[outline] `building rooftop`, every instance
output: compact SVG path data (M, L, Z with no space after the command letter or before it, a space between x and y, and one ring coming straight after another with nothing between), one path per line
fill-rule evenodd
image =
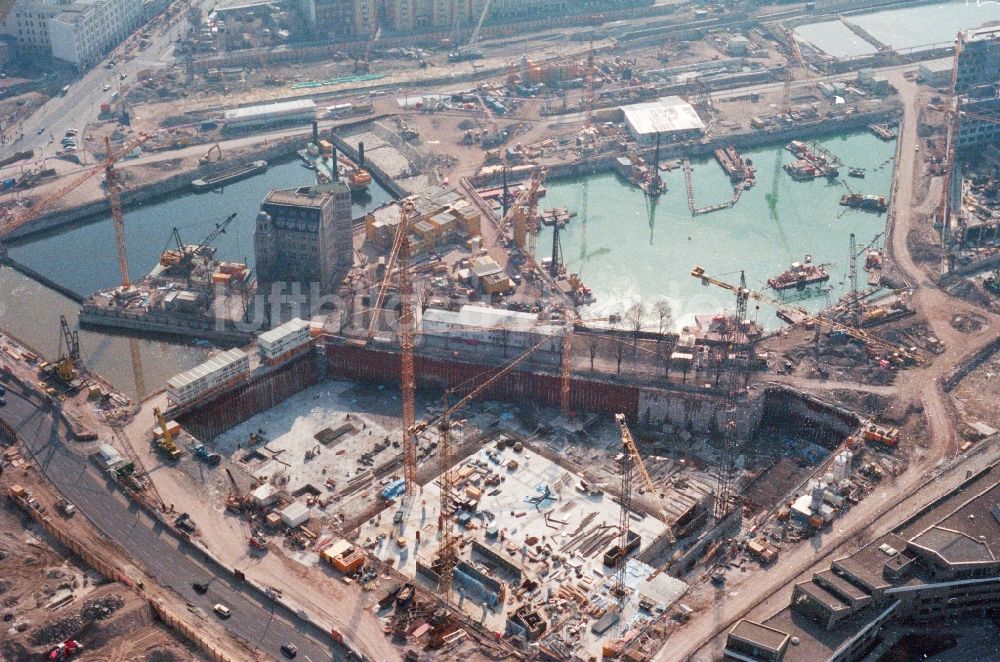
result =
M548 335L562 334L562 328L556 325L539 323L538 314L471 305L463 305L459 312L436 309L427 309L423 314L423 318L426 322L481 328L504 328L513 331L528 331Z
M691 105L678 96L668 96L660 98L656 101L629 105L621 107L627 121L637 134L645 134L666 133L679 131L704 130L705 124Z
M320 191L313 187L306 186L293 189L278 189L270 191L263 203L300 207L321 208L334 196L334 191Z
M299 318L295 318L275 328L260 334L258 339L266 343L274 343L279 341L291 334L301 331L302 329L310 327L310 322Z
M920 64L920 68L935 73L946 72L950 72L954 63L953 58L941 58L923 62Z
M967 43L971 42L986 41L1000 39L1000 25L996 24L984 25L974 28L962 31L963 41Z
M224 119L229 120L235 120L244 119L261 115L288 113L311 110L315 111L316 106L314 101L310 99L298 99L294 100L278 102L267 104L232 109L224 111Z
M246 354L241 350L235 348L226 351L185 372L176 375L168 380L167 384L169 388L180 389L189 384L245 358Z
M948 564L990 563L997 560L1000 549L1000 483L987 490L972 496L954 511L929 528L910 539L910 545L930 552Z
M789 637L786 633L776 629L744 619L739 621L732 629L730 634L751 643L760 648L775 652L779 651Z

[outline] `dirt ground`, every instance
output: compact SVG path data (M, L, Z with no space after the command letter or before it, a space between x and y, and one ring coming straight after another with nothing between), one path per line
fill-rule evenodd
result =
M979 422L983 423L994 428L1000 429L1000 412L997 408L997 403L1000 399L1000 353L997 353L969 375L953 393L953 397L957 408L961 412L963 420L971 424Z
M4 623L0 633L0 660L40 659L56 645L68 639L76 639L83 645L84 653L78 660L169 662L207 659L179 639L169 630L155 621L146 601L139 595L121 584L108 582L82 564L29 519L7 499L3 498L0 507L0 613ZM5 491L15 477L15 470L10 470L2 486ZM21 475L16 477L19 483L29 485L34 477ZM58 606L49 606L65 596L72 596Z

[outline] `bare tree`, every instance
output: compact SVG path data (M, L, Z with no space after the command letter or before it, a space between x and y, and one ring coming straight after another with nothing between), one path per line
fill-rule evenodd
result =
M666 330L669 330L673 323L672 310L668 302L663 299L659 299L654 305L654 311L658 319L658 326L657 345L662 341Z
M644 319L646 312L642 304L637 302L628 308L625 314L626 320L633 334L634 345L637 349L638 340L643 326Z
M616 368L617 375L621 373L621 366L626 348L624 343L618 337L616 332L618 327L622 320L620 314L615 314L609 317L609 325L611 332L611 339L614 345L614 355L617 363Z
M590 360L590 368L592 372L595 370L595 358L598 352L600 345L600 335L595 333L585 333L586 343Z
M497 337L499 342L503 348L504 358L508 357L508 351L511 339L511 329L502 323L496 329Z

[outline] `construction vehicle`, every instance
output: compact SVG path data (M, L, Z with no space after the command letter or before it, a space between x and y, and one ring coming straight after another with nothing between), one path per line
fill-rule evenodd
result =
M75 505L66 499L64 498L59 498L55 504L58 510L66 517L72 517L76 511Z
M187 513L182 513L175 518L174 525L178 528L190 534L195 532L198 527L196 525Z
M47 654L45 659L54 661L67 659L83 651L83 647L76 639L69 639L59 644Z
M226 508L236 513L241 513L245 504L245 499L238 485L229 468L227 466L226 473L230 482L231 488L226 500Z
M159 408L154 408L154 417L158 427L154 429L154 439L158 450L164 453L171 460L178 460L183 454L180 448L176 445L171 427L166 420Z
M44 378L56 377L68 388L78 375L77 367L80 363L80 356L79 335L77 331L71 331L65 316L61 315L60 320L61 333L59 347L59 360L54 364L43 363L39 365L39 373Z
M896 447L899 442L899 429L892 427L886 428L870 422L864 429L863 437L865 441L880 444L892 448Z
M210 147L206 154L199 158L199 165L205 165L213 161L212 154L214 153L217 155L215 161L222 161L222 154L220 142L216 142L212 147Z
M482 12L468 43L464 47L460 47L448 54L448 62L459 62L484 58L484 53L477 45L483 24L488 14L492 4L492 0L485 0Z
M194 444L192 448L196 456L210 466L216 466L220 464L222 459L221 455L217 453L209 451L205 444L199 441Z
M249 538L249 544L251 548L263 550L267 548L269 540L267 536L259 529L255 529L251 534Z

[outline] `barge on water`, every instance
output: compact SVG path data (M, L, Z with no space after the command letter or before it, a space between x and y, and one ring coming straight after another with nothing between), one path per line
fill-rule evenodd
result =
M250 163L243 164L226 169L212 175L202 178L198 178L192 181L191 186L197 192L203 192L241 180L266 171L268 167L267 161L263 160L257 160Z
M879 212L883 212L887 210L887 201L884 196L869 194L852 193L842 196L840 202L841 206L868 211Z
M821 265L812 264L812 256L806 255L803 262L793 262L789 269L775 277L768 279L768 286L777 291L782 291L792 289L800 289L810 285L828 281L829 275Z
M891 129L888 124L873 124L868 126L869 130L877 137L885 141L889 141L894 139L897 137L897 133Z

